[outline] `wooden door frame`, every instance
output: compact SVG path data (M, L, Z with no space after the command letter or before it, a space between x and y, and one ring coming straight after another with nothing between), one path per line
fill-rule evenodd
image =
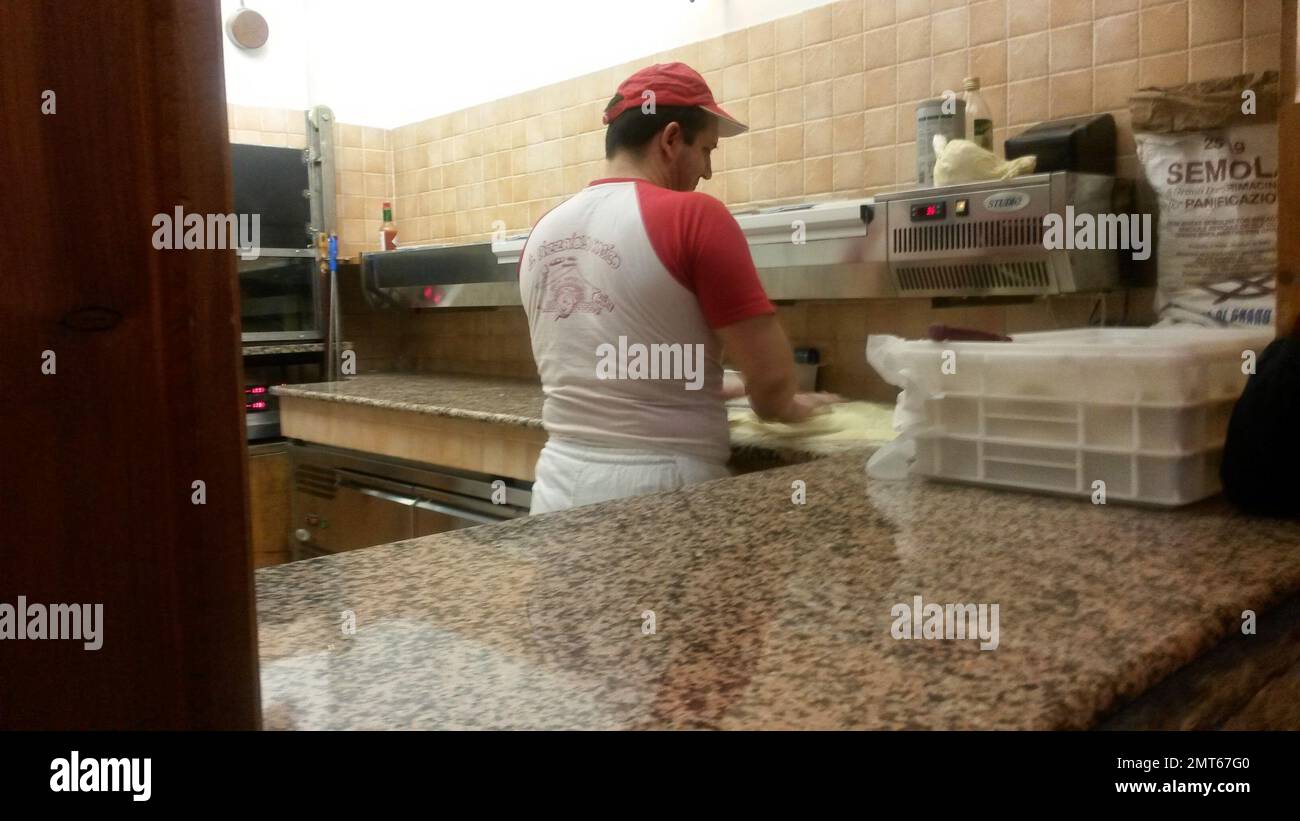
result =
M101 604L100 649L70 640L0 640L0 727L50 729L253 729L260 724L254 588L248 543L238 291L233 250L156 250L153 218L181 206L185 213L226 214L232 210L219 3L215 0L136 0L127 4L94 0L5 0L0 5L0 30L6 33L0 90L0 178L5 181L0 246L0 377L5 401L2 456L3 548L0 552L0 604Z

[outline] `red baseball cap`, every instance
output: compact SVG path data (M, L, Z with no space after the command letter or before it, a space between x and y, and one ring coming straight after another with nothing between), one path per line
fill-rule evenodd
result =
M652 65L636 72L621 83L613 99L605 110L602 120L607 125L627 110L640 107L651 99L658 105L702 108L719 118L719 137L735 136L748 130L748 126L735 119L717 104L704 78L688 65L679 62ZM649 91L653 96L646 96Z

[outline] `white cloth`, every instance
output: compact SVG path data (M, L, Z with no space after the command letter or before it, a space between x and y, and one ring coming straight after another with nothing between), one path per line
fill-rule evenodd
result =
M534 515L622 498L678 489L688 485L729 476L726 466L680 452L654 451L608 447L552 436L547 442L538 458L530 512Z

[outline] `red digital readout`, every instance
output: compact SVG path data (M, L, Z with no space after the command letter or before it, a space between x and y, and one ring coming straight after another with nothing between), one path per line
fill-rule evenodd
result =
M246 394L258 395L265 394L268 390L266 386L254 386L245 388Z
M246 410L263 410L267 407L267 403L264 399L252 402L246 402Z
M912 220L916 221L923 220L941 220L945 218L945 203L941 201L937 202L915 204L911 206L910 213Z

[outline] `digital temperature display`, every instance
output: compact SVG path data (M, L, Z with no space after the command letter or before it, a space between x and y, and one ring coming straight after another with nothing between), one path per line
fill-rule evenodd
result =
M910 214L912 221L943 220L946 214L946 204L941 201L939 202L924 203L911 206Z

